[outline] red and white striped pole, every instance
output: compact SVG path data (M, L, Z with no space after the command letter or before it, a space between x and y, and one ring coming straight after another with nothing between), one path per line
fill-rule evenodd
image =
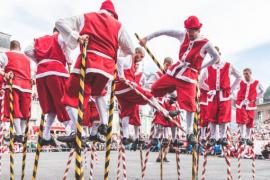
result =
M74 149L71 149L68 159L66 166L66 168L64 173L63 180L66 180L67 179L67 175L69 170L73 155L75 151Z
M3 120L4 114L4 93L2 96L1 105L1 109L0 114L1 112L0 121L1 121L0 124L0 178L1 180L2 168L2 162L3 146L3 140L4 134L3 136L4 130L3 132L4 128Z
M211 152L213 148L213 147L208 148L210 149L206 148L205 147L205 151L203 156L204 158L203 165L202 174L202 178L200 179L205 180L206 171L207 163L207 157L210 152L211 154ZM207 145L210 138L210 128L207 128L206 142L206 146Z
M254 148L255 148L255 142L254 144L255 137L255 133L253 129L252 131L251 140L253 144L252 147L252 179L255 180L255 169L256 171L255 164L255 160L256 156Z

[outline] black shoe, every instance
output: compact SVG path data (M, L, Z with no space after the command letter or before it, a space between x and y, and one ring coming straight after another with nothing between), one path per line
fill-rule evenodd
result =
M23 136L21 135L14 135L14 142L21 143L23 143Z
M58 136L57 139L58 141L66 143L75 143L76 137L76 136L75 132L71 133L70 135L66 136Z
M4 141L9 142L10 141L10 137L9 136L7 137L3 136L5 137L3 137Z
M122 144L124 145L128 145L128 144L132 143L132 140L128 138L124 137L122 140Z
M219 140L215 143L218 145L221 145L222 142L220 141L223 139L217 139Z
M153 138L151 141L151 145L153 146L157 146L159 141L157 138Z
M246 143L248 146L252 146L253 144L253 143L250 139L246 139Z
M216 139L212 138L210 138L207 144L207 148L214 147L215 146L217 142L216 143Z
M163 162L170 162L167 158L166 156L163 160Z
M89 137L90 142L91 141L95 141L93 142L97 141L95 142L105 143L105 141L98 132L96 135L92 136Z
M173 146L176 147L184 146L183 145L184 143L182 141L175 139L173 142Z
M161 162L161 160L159 156L156 160L156 162Z
M137 149L138 143L137 145L136 141L132 144L131 149L131 150L136 151Z
M228 141L227 138L221 138L220 143L222 146L227 146L228 145Z
M187 140L189 144L194 145L197 143L195 138L194 134L187 134Z
M239 142L240 145L242 145L246 143L246 139L242 138L241 138Z
M166 138L165 137L162 141L162 146L168 146L169 144L169 140Z
M53 137L52 137L48 140L47 140L43 138L40 139L39 144L42 146L46 146L50 145L56 147L57 145Z
M178 110L174 111L169 111L169 116L173 118L180 114L180 111Z
M102 135L106 136L107 134L107 132L108 126L104 124L101 124L98 128L98 132Z

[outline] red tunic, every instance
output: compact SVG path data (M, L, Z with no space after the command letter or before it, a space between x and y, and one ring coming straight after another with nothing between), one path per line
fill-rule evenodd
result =
M231 96L230 77L230 63L228 63L226 62L222 68L216 68L213 66L209 66L207 69L208 73L208 77L207 82L209 88L209 92L208 101L213 101L214 96L218 96L220 97L220 101L226 101L231 100Z
M208 39L204 38L203 38L193 41L190 40L188 34L186 34L183 42L180 47L179 54L179 61L170 67L167 73L168 74L178 79L179 79L192 83L197 83L198 73L201 69L201 66L205 56L207 52L203 50L203 47L208 43Z
M240 88L237 95L236 106L237 108L241 109L243 105L248 110L252 110L256 109L256 105L257 91L257 87L259 83L259 81L257 80L255 80L249 83L245 82L246 81L241 81L240 84Z
M86 34L89 35L89 41L87 49L88 53L87 54L86 72L88 73L92 72L93 73L98 73L112 79L115 66L119 44L118 43L118 35L121 28L121 24L111 16L104 13L89 13L84 15L84 26L81 31L80 35ZM79 73L80 66L82 57L81 58L81 54L77 59L73 73Z
M32 93L31 92L32 89L31 84L31 78L30 61L28 57L22 53L17 52L13 51L5 52L5 55L6 53L8 59L8 63L5 68L5 71L6 73L12 71L14 74L13 84L13 88L15 88L22 92Z
M39 78L51 75L69 77L68 71L67 71L65 67L67 62L67 60L63 52L63 51L58 42L58 38L59 34L56 34L52 35L48 35L35 39L34 49L35 55L38 65L37 64L37 69L36 78Z

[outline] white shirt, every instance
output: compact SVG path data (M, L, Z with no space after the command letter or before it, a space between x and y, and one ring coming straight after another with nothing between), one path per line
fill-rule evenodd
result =
M147 36L146 35L146 40L148 41L156 37L164 35L167 36L172 37L176 39L182 44L185 38L186 33L182 31L172 30L162 30L153 33ZM216 50L210 41L208 41L208 43L202 48L211 56L211 60L206 63L202 65L202 69L207 67L213 64L217 61L219 60L219 56ZM198 38L193 41L195 41L203 37L201 36L198 37Z
M118 56L117 59L117 66L118 74L119 78L125 78L124 70L129 69L132 67L132 62L133 60L131 55L130 55L126 57Z
M85 21L84 20L84 15L78 15L80 16L75 16L68 18L63 19L59 19L55 24L55 27L59 30L70 49L75 49L78 45L78 38L80 37L80 33L84 26ZM134 54L135 50L132 42L130 37L125 29L124 29L122 25L120 31L119 29L118 40L120 48L124 55L130 55ZM104 13L109 14L106 10L101 10L97 13Z

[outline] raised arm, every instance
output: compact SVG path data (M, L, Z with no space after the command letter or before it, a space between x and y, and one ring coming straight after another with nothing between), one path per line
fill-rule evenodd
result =
M264 91L265 91L261 83L260 82L257 86L257 98L259 98L263 97Z
M233 92L234 91L235 91L240 83L242 79L242 77L240 73L236 70L232 64L230 64L230 74L234 76L235 77L235 81L233 83L231 88Z
M55 26L57 29L61 34L67 45L70 49L74 49L78 46L78 42L80 35L81 34L79 34L82 29L84 25L84 16L82 15L78 15L80 16L74 16L69 18L59 19L60 20L56 21Z
M212 65L217 62L220 58L218 53L214 47L211 42L208 42L202 49L203 52L207 52L210 56L211 58L208 62L203 65L202 64L202 69Z

